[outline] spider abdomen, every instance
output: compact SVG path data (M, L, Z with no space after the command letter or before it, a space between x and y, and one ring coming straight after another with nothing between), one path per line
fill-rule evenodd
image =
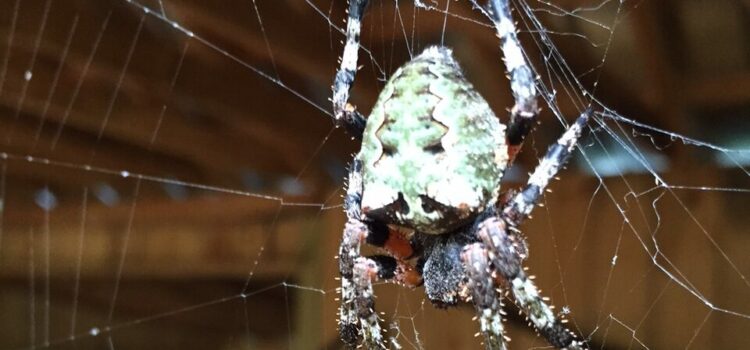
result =
M363 136L362 148L358 156L363 165L362 212L368 217L408 227L424 233L440 234L452 231L471 220L497 197L500 181L508 160L504 125L500 123L486 102L464 77L450 50L443 47L431 47L395 72L382 91L368 119Z

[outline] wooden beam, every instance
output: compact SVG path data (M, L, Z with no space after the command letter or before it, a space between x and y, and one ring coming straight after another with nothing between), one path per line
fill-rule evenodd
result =
M117 170L127 170L133 173L148 174L154 176L162 176L166 175L186 181L199 181L204 178L200 175L201 170L191 164L156 151L150 151L109 139L97 140L94 135L69 129L67 133L69 137L65 137L55 140L56 131L48 125L43 125L41 116L28 114L24 110L16 121L10 117L11 111L0 107L0 127L10 139L0 149L2 151L21 157L31 156L60 161L74 162L82 166L90 165ZM74 179L68 179L75 183L80 183Z
M220 9L212 8L207 3L193 4L186 3L169 9L169 19L176 21L190 30L197 33L222 49L255 65L262 65L264 72L277 79L274 67L283 67L284 71L304 78L321 87L331 87L336 61L324 65L309 53L321 51L314 40L300 40L299 35L315 34L306 29L294 35L277 35L267 28L256 27L254 31L248 30L252 26L257 26L257 21L253 6L246 7L243 12L219 13ZM280 6L261 6L262 17L266 27L284 16L292 3L285 3ZM214 61L222 56L215 51L207 49L197 51L204 61ZM316 23L315 13L307 12L308 18L297 18L297 20L307 23ZM340 37L334 33L334 39Z
M286 314L281 312L290 302L284 298L284 288L279 286L243 299L239 295L243 283L234 280L207 279L199 280L121 280L116 300L113 301L113 282L109 280L51 280L51 288L48 294L42 282L31 292L27 280L2 281L0 293L0 306L4 311L0 316L0 347L7 349L30 348L31 327L36 327L35 341L37 346L47 342L55 343L52 347L107 347L110 339L115 348L137 349L154 348L167 350L191 348L210 349L222 343L222 349L246 349L250 346L265 349L277 349L287 345L288 332ZM28 305L36 299L36 323L28 319ZM268 288L268 280L250 284L250 290ZM114 302L114 313L111 322L107 321ZM51 320L47 324L43 315L51 315ZM99 329L97 335L90 334L93 328ZM245 319L244 310L250 316ZM79 289L74 287L78 281Z
M63 205L50 212L6 202L2 214L3 238L0 253L0 275L4 278L28 278L28 265L33 256L39 260L42 252L50 251L51 278L69 278L77 273L77 263L81 262L81 275L85 278L111 278L118 270L124 252L123 277L128 278L243 278L249 275L270 276L289 275L295 267L302 247L297 240L308 233L309 225L305 218L320 212L322 208L314 206L285 205L279 200L246 196L219 195L195 197L182 202L162 199L143 198L124 200L120 206L108 207L90 198L85 202Z
M122 81L118 81L123 63L97 60L84 71L87 52L70 52L58 88L69 93L82 77L86 79L80 94L78 103L68 112L66 95L47 102L48 85L33 88L23 97L22 112L43 117L47 128L55 130L62 127L64 139L70 133L86 133L98 141L91 148L100 148L98 133L115 142L128 143L149 152L159 152L192 162L214 174L213 183L221 183L227 179L236 179L237 163L243 163L260 172L293 173L306 163L314 146L302 144L310 139L303 136L294 137L281 127L291 125L265 122L280 113L268 110L273 104L251 104L249 111L246 97L244 107L233 103L226 106L226 101L211 94L185 96L179 93L169 94L171 77L163 72L171 73L174 67L166 67L160 76L145 76L134 61ZM211 63L205 62L199 66L220 64L212 61L225 58L218 53L196 43L183 60L189 61L208 51L211 55L203 54L203 58L211 57ZM0 101L12 115L21 98L21 91L6 93ZM44 43L42 52L52 62L58 62L61 48L58 43ZM34 81L52 81L52 65L35 68ZM35 48L19 33L19 39L14 42L13 51L24 55ZM118 89L118 101L132 101L128 104L114 109L111 115L105 115L114 88ZM222 122L224 126L206 125L190 120L192 114L193 119L212 118ZM333 125L322 117L318 129L330 129ZM285 94L282 88L264 92L272 95ZM234 85L225 85L226 90L232 90ZM171 55L180 59L180 51ZM16 85L24 85L23 81L15 81ZM263 100L275 100L279 97L270 97ZM304 117L298 120L310 124Z
M261 195L198 194L185 200L175 200L164 197L145 196L134 200L126 197L119 204L110 207L89 199L85 208L81 208L83 191L81 187L79 202L56 208L50 215L64 219L78 218L85 209L87 219L109 226L120 226L129 221L134 207L135 208L138 222L160 224L201 224L270 221L279 216L294 216L321 210L319 205L285 205L280 198ZM43 211L7 202L3 209L3 221L7 226L31 224L44 220L47 216ZM310 197L285 197L284 202L304 203L312 201ZM136 180L132 179L128 182L134 187ZM88 196L93 196L90 190Z
M29 265L34 261L36 279L46 277L45 252L49 252L49 276L53 279L69 279L80 274L82 279L110 279L119 276L124 279L175 279L220 278L238 279L289 276L297 266L299 247L293 238L303 233L308 226L303 220L281 219L276 222L249 222L231 225L186 223L165 221L161 224L141 222L140 216L136 213L130 226L108 224L106 220L88 218L84 230L77 222L63 221L56 217L50 219L48 231L44 221L4 228L0 279L29 279Z

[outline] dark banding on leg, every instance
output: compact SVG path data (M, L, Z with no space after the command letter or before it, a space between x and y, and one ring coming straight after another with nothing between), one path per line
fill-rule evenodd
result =
M492 21L498 36L507 73L510 79L511 88L515 103L510 112L510 120L506 132L509 160L512 162L521 147L524 140L531 130L536 122L539 110L537 102L537 94L535 74L528 63L524 55L523 50L517 35L517 29L512 18L510 5L507 0L489 0L486 12Z
M357 69L358 54L360 42L361 21L369 0L350 0L349 3L346 36L346 42L341 60L340 67L337 72L334 80L332 101L333 105L334 121L338 126L345 126L350 133L356 138L360 138L364 129L366 121L363 115L356 110L356 107L349 103L350 94L350 90L354 81Z
M579 138L590 117L591 110L586 110L578 117L574 123L570 125L557 142L550 147L529 178L525 187L508 201L506 206L502 210L501 216L512 226L518 226L531 212L542 194L551 180L556 176L558 172L565 164L577 144Z

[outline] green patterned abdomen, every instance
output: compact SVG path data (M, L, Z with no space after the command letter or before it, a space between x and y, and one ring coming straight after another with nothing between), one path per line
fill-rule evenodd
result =
M356 156L363 162L363 181L362 210L366 216L427 233L438 234L450 232L473 218L497 198L501 178L508 161L505 130L486 102L463 76L449 49L441 47L431 47L395 72L382 91L367 121L360 153Z

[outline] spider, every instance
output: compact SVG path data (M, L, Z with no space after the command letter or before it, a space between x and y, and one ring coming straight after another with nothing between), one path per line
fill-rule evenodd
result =
M487 349L505 349L507 340L503 333L502 289L507 290L536 329L555 348L586 349L586 344L557 318L528 276L522 264L527 255L526 243L517 228L530 213L549 182L570 156L589 118L590 111L584 112L548 150L522 190L500 195L500 181L536 120L538 109L534 75L523 54L507 0L490 0L484 10L493 22L499 38L515 101L508 126L501 124L487 103L464 77L449 48L431 46L396 71L384 87L367 119L348 101L357 68L360 27L368 0L349 0L345 49L334 81L332 98L335 121L361 140L361 149L352 162L344 204L347 219L338 255L341 278L339 321L340 336L348 348L363 344L367 349L380 349L386 346L374 306L373 281L390 280L409 287L424 286L428 298L438 307L452 306L464 301L474 304ZM378 247L386 254L365 257L359 253L363 242Z

